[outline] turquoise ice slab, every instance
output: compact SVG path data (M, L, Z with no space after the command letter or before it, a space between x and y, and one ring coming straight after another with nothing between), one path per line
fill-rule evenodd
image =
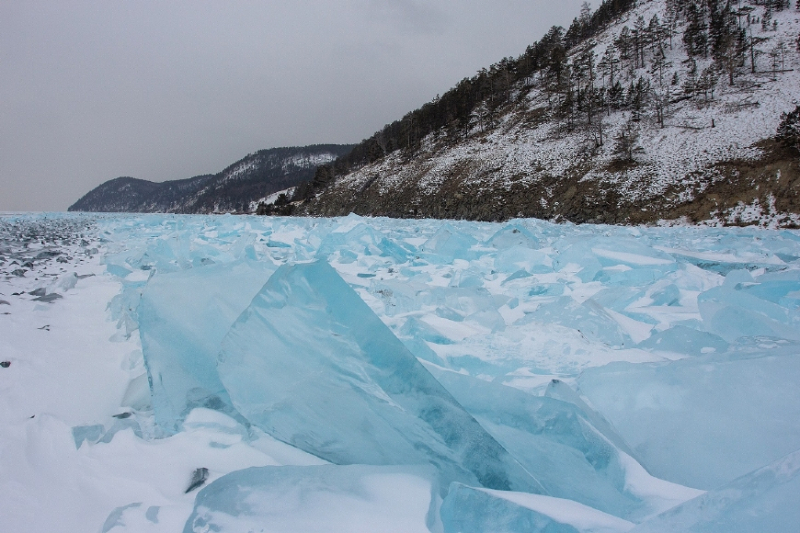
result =
M146 285L138 311L141 342L152 394L152 403L157 424L168 434L178 431L182 421L193 407L212 408L236 416L227 393L217 373L216 363L220 342L236 319L246 307L274 270L273 265L247 260L239 260L232 263L200 267L168 274L156 274Z
M733 354L700 356L667 363L638 364L620 363L585 370L578 380L580 391L615 428L632 448L650 473L657 477L699 489L712 489L771 462L800 447L800 361L796 344L765 342L749 347L755 354L748 354L743 347Z
M706 493L677 507L665 512L635 528L631 533L669 533L678 531L690 533L743 533L758 532L787 533L796 532L800 526L800 449L767 466L739 478L728 484Z
M355 531L396 532L415 532L442 531L438 516L439 492L434 473L430 467L410 466L323 465L313 466L252 467L230 473L212 482L197 494L193 511L184 526L184 533L232 533L264 531L287 533L318 531L344 532Z
M453 482L441 508L441 516L444 533L623 533L629 531L635 524L572 501L545 496L480 489Z
M624 467L619 453L628 449L605 421L585 405L566 385L554 386L553 396L558 395L562 398L534 396L507 386L432 367L431 372L482 425L499 442L530 471L536 473L537 477L551 496L573 500L607 513L630 519L640 518L647 514L648 504L627 490ZM580 407L569 400L581 403Z
M492 488L542 492L541 484L480 426L404 346L342 278L324 261L280 267L233 325L222 344L217 366L222 383L236 408L251 423L280 440L336 464L370 464L374 465L433 464L445 483L456 480Z

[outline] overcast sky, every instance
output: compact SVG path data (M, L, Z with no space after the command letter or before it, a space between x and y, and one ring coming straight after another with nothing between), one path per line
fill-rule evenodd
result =
M224 0L214 1L192 0L0 0L0 210L61 211L101 182L121 175L161 181L217 172L249 153L265 148L323 143L355 143L504 56L517 56L555 24L566 26L579 11L581 0Z

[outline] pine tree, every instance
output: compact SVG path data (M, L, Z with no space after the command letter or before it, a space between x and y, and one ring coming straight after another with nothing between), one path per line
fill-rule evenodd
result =
M780 123L777 129L776 135L776 139L781 142L784 146L800 151L800 104L791 112L782 114Z
M659 86L663 86L664 76L664 71L672 66L672 63L667 60L665 52L663 48L659 48L653 56L651 67L651 74L658 76Z
M608 100L609 106L613 109L617 110L622 108L624 104L624 100L625 90L618 79L613 86L609 89L608 94Z
M770 23L772 19L772 9L768 6L766 9L761 21L762 32L767 32L770 28Z
M631 32L627 25L622 28L622 29L615 43L618 50L621 62L629 62L628 67L632 72L635 67L634 58Z
M684 93L688 96L695 96L697 89L697 65L693 58L688 61L689 66L683 86Z
M635 62L635 68L645 68L645 56L644 54L648 39L647 38L647 28L645 20L643 16L639 15L634 25L634 29L632 32L634 46Z
M668 85L667 88L653 91L652 100L654 109L656 113L656 119L661 129L664 129L665 114L670 100L670 91Z
M607 47L602 59L598 64L598 68L603 76L603 82L605 82L605 75L608 74L609 78L609 86L613 86L615 82L615 75L619 68L620 61L617 48L612 42Z
M706 30L706 25L703 13L696 4L693 2L689 4L687 13L688 23L684 31L683 40L684 46L687 53L690 57L704 57L707 55L708 37Z
M635 153L643 151L639 143L640 134L635 121L631 118L622 126L615 137L614 154L618 159L627 162L631 162L635 161L634 156Z

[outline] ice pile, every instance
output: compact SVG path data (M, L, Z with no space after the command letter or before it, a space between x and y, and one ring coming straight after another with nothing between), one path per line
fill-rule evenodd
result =
M112 341L139 344L140 356L128 362L130 378L115 418L81 419L68 436L82 456L126 445L188 449L186 472L170 505L143 494L108 507L105 531L157 531L165 523L151 520L156 506L182 516L185 531L291 530L474 531L788 531L797 523L800 435L800 239L798 232L732 228L637 228L558 225L526 219L502 224L374 219L301 219L157 216L111 216L92 221L106 276L122 286L108 307L119 328ZM203 467L209 478L201 490L183 494L193 471ZM8 280L32 292L34 281L9 275ZM68 293L47 310L70 302Z
M229 331L221 346L216 369L235 406L250 422L280 440L336 464L404 465L433 463L445 484L456 480L493 488L534 492L544 491L540 484L501 447L428 372L358 296L326 262L318 261L309 264L285 265L274 274Z

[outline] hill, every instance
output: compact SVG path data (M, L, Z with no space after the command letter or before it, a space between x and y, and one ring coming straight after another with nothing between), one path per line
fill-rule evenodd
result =
M318 165L328 163L351 150L352 145L313 145L304 147L291 147L262 150L247 156L218 173L159 183L128 177L121 177L105 182L85 195L70 207L68 211L127 212L217 213L222 212L251 212L259 200L279 191L296 186L312 177Z
M776 142L775 134L784 114L794 110L800 99L800 12L786 0L725 1L719 0L605 0L594 13L586 5L567 30L556 26L517 58L505 58L361 142L349 155L318 169L313 180L297 190L294 200L303 204L297 212L319 215L359 214L487 220L530 217L578 222L652 223L664 220L797 227L800 223L800 158L797 148Z

